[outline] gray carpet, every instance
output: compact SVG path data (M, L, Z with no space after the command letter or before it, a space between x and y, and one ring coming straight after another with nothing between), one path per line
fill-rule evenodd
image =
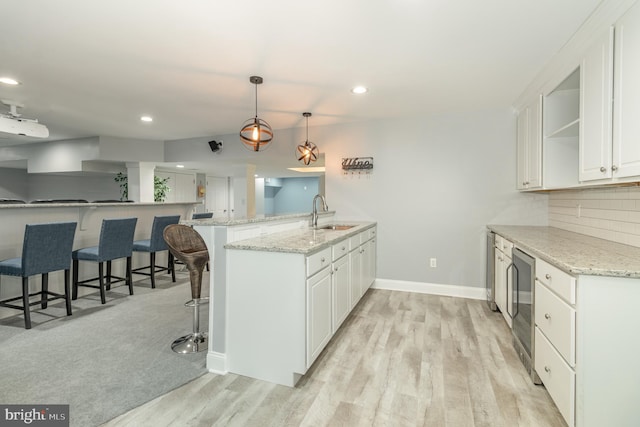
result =
M205 364L206 352L186 355L174 353L169 346L173 340L190 332L192 328L192 309L183 305L190 297L187 273L179 271L176 284L172 284L166 275L160 275L156 290L149 289L149 279L141 279L134 288L135 295L129 297L127 287L116 288L107 293L107 304L101 306L98 294L87 295L73 302L73 316L66 317L63 304L57 304L40 312L32 311L33 330L23 330L23 316L0 320L0 402L4 404L70 404L70 425L79 427L96 426L194 379L206 372ZM201 325L206 331L208 312L207 308L202 312ZM204 284L209 282L206 274Z

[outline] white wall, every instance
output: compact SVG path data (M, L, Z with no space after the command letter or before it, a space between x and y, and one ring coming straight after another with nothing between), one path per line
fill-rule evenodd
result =
M512 224L547 224L547 195L523 194L516 191L515 116L509 108L501 111L485 111L461 114L443 114L411 119L345 125L314 129L313 134L316 142L325 153L327 202L339 217L347 219L369 219L378 221L378 278L429 283L479 287L484 286L485 226L489 223ZM344 175L341 169L342 157L374 157L374 169L370 175ZM429 260L437 257L437 268L429 268Z
M106 175L92 176L88 175L78 176L73 176L49 174L29 174L27 182L28 184L28 201L39 199L85 199L89 201L100 200L120 200L120 191L118 183L114 182L114 175Z
M28 201L28 195L27 174L26 170L9 168L0 168L0 198L18 199Z

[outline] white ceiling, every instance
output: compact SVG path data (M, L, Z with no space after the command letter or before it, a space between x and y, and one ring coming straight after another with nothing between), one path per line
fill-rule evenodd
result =
M252 74L265 78L258 91L258 113L276 129L304 126L303 111L312 111L311 126L370 119L509 106L601 1L595 0L332 0L210 1L121 0L101 1L72 0L1 0L0 76L12 76L23 84L13 87L0 84L0 99L11 99L26 105L22 112L26 118L36 118L49 127L51 140L101 135L146 139L168 140L236 133L244 121L254 115L254 87L248 80ZM361 97L350 93L351 86L364 83L371 91ZM139 122L143 113L154 117L152 124Z

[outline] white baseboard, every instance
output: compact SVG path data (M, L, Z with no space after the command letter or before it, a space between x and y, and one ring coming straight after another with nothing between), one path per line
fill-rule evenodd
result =
M377 289L394 290L399 291L420 293L465 298L483 300L487 297L485 288L472 287L452 285L434 284L421 282L381 279L377 278L371 288Z
M207 355L206 362L206 366L209 372L221 375L225 375L229 372L226 369L226 354L217 352L209 351Z

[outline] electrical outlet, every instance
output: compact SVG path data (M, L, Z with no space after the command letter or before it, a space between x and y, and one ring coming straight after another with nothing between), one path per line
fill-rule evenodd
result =
M435 258L430 258L430 267L432 268L436 268L437 266L437 259Z

